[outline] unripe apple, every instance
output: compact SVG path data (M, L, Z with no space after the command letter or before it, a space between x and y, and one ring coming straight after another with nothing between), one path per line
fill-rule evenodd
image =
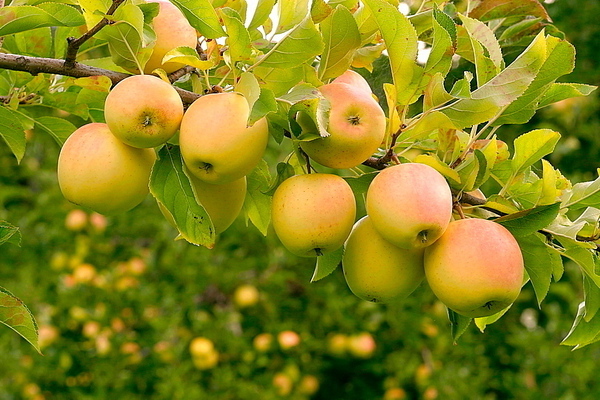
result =
M145 0L148 2L154 2L159 4L159 12L152 22L152 27L156 36L156 40L151 55L144 68L144 74L150 74L155 68L163 68L165 72L170 73L185 66L184 64L173 62L162 63L162 59L168 51L181 46L187 46L195 49L198 39L197 32L189 23L185 16L177 7L167 0Z
M106 123L113 134L123 142L133 147L144 148L156 147L168 141L176 132L179 128L184 112L182 100L174 87L156 76L148 75L135 75L120 81L110 92L106 98L104 108Z
M425 272L427 281L433 292L447 307L464 316L473 318L492 315L511 305L519 295L523 281L524 269L524 262L518 243L509 231L501 225L489 220L473 218L453 221L439 240L425 250Z
M349 336L341 333L335 333L328 336L327 341L327 349L330 354L341 357L345 354L348 349Z
M299 383L298 388L299 393L309 396L311 396L318 392L320 384L318 378L313 375L304 375L301 379Z
M385 136L386 126L385 114L379 105L363 87L338 82L324 85L319 88L323 96L329 101L331 106L327 128L330 135L310 141L301 142L301 148L313 159L320 164L332 168L349 168L359 165L377 151ZM304 131L312 131L316 129L313 122L300 119L298 121Z
M297 175L287 179L277 188L273 197L272 206L272 221L274 230L285 247L294 254L307 257L324 254L335 250L341 247L351 231L356 215L356 204L353 192L345 180L337 175L316 173L312 174Z
M345 244L345 249L342 264L346 282L353 293L364 300L385 303L404 299L414 291L424 278L423 261L423 249L403 249L395 246L383 239L374 228L369 216L365 216L355 224Z
M332 83L344 83L354 87L355 88L360 90L367 94L372 95L372 90L367 81L358 73L352 70L348 70L344 72L344 73L333 80Z
M431 245L443 234L451 219L453 204L452 194L449 185L441 174L428 165L415 163L406 163L387 168L382 171L374 178L369 187L366 198L366 205L367 213L372 219L373 226L384 239L401 248L421 248Z
M156 158L156 154L153 149L137 149L123 143L112 134L106 124L100 123L91 123L81 127L71 134L62 147L58 161L58 181L61 190L66 199L74 203L91 209L102 214L114 214L127 211L142 202L148 192L148 186L151 169Z
M270 350L271 350L274 339L272 334L270 333L261 333L254 337L253 342L253 346L257 351L262 352L266 352Z
M360 358L370 358L376 350L376 343L372 335L368 332L364 332L359 334L351 336L348 341L348 351L354 356Z
M249 174L261 160L266 148L269 136L267 120L263 118L250 127L246 126L250 112L248 103L242 94L229 92L205 95L194 101L184 114L181 124L179 140L182 156L187 167L191 173L199 179L208 183L219 184L231 182Z
M189 349L192 356L195 357L202 357L215 350L214 344L210 339L203 337L195 337L190 343Z

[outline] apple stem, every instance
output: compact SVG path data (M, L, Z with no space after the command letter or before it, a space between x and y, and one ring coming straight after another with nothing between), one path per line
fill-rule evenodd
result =
M323 254L321 248L315 248L314 250L317 256L322 256Z
M462 206L458 200L456 198L453 203L453 208L458 214L461 220L466 218L462 208Z

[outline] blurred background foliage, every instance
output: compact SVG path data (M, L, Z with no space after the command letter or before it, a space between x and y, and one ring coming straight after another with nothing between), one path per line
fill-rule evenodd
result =
M0 217L22 228L22 247L7 244L0 248L0 284L22 299L38 319L43 357L10 329L0 329L0 400L9 399L309 399L535 399L597 399L600 395L600 383L595 372L600 349L596 344L574 351L559 344L569 329L582 296L580 273L567 262L565 278L552 286L540 310L529 284L510 311L482 334L472 325L456 346L452 341L445 310L424 284L403 304L375 305L355 298L347 287L340 269L318 283L309 283L315 260L293 257L273 237L265 238L240 218L222 237L213 251L172 240L176 234L162 216L151 198L128 214L107 218L80 210L63 199L56 181L57 145L42 132L33 132L25 158L19 166L5 145L0 146ZM595 178L600 162L600 100L597 94L562 102L539 112L528 125L503 127L499 136L509 143L519 134L539 127L556 129L564 136L550 160L573 181ZM557 0L546 5L556 25L577 48L577 67L567 80L599 85L600 3Z

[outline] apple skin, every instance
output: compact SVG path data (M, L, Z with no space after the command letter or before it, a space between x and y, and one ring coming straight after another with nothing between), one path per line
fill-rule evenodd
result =
M272 222L274 230L285 247L294 254L305 257L309 257L327 253L335 250L341 247L351 231L356 215L356 202L350 186L338 175L314 173L313 174L297 175L287 179L277 188L273 197L272 206Z
M220 185L215 185L201 181L190 174L188 174L193 191L198 202L204 207L210 218L215 229L216 234L219 234L226 230L235 220L242 210L246 194L247 184L246 176L232 182ZM160 210L170 224L176 228L176 224L173 217L161 203L158 203Z
M383 239L374 228L369 216L365 216L355 224L345 244L345 249L342 263L345 279L351 291L361 299L378 303L387 303L405 299L417 288L424 278L423 255L424 249L417 249L411 250L398 248Z
M113 135L105 123L90 123L79 128L66 140L60 152L58 162L58 180L61 191L67 200L102 214L115 214L127 211L141 203L149 191L148 186L151 171L156 155L153 149L142 149L134 148L123 143Z
M231 92L205 95L194 101L184 114L181 124L179 136L179 142L183 159L190 173L202 181L214 184L221 184L234 181L250 173L262 159L269 139L268 126L266 119L261 117L252 127L247 127L247 121L250 113L249 106L243 95Z
M300 146L309 157L323 166L342 169L356 167L375 153L385 137L386 127L386 119L383 111L377 102L361 87L340 82L323 85L319 89L323 96L329 101L331 106L327 130L331 136L301 142ZM303 130L314 131L314 122L306 123L306 118L297 120Z
M161 145L173 137L179 128L184 112L182 100L175 89L169 84L157 77L150 75L135 75L127 78L118 83L106 97L104 109L106 122L113 134L125 143L133 147L144 148L149 148Z
M476 218L452 221L446 231L439 240L425 250L424 262L426 278L432 291L447 307L464 316L474 318L492 315L511 305L519 295L523 282L524 262L518 243L509 231L501 225L492 221Z
M352 86L356 88L361 90L370 96L372 94L372 90L367 81L358 73L352 70L348 70L344 72L344 73L333 80L332 83L344 83Z
M422 248L430 245L442 235L450 222L452 214L453 200L451 190L444 177L437 171L428 165L416 163L407 163L393 166L382 170L372 181L367 192L366 201L367 214L371 216L373 225L382 237L394 245L405 249Z
M149 3L158 3L160 8L157 16L153 19L152 24L156 37L155 44L151 55L144 68L144 74L150 74L155 68L162 68L168 74L185 66L184 64L173 62L168 62L162 65L162 59L168 51L181 46L187 46L195 49L198 41L197 31L190 24L182 12L168 0L145 0Z

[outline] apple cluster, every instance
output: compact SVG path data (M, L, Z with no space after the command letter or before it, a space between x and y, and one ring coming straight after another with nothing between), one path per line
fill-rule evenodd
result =
M524 263L518 243L508 230L496 222L477 218L454 220L452 192L445 178L432 167L417 162L390 166L378 173L369 186L366 196L366 215L356 223L356 201L352 190L344 179L334 174L314 173L293 176L282 182L273 196L272 221L276 234L287 249L298 256L320 256L344 247L342 265L347 284L353 293L363 299L375 302L400 301L412 293L425 279L436 296L453 311L468 317L480 317L494 314L511 305L519 294L523 283ZM329 136L301 143L302 149L315 161L329 168L351 168L361 163L377 150L385 136L385 118L368 85L358 74L349 71L319 90L331 104L328 128ZM304 130L317 129L306 116L298 115L297 120Z
M268 128L264 118L248 128L249 105L244 96L237 93L218 93L202 96L185 111L180 97L172 85L152 75L134 75L118 83L107 96L104 109L106 123L90 123L76 130L66 141L59 156L58 169L59 184L64 196L70 201L103 214L113 214L127 211L141 202L147 194L150 175L156 156L155 148L171 140L178 140L195 196L209 214L217 233L224 231L240 213L246 195L246 176L262 158L268 139ZM169 221L174 219L161 204L161 209ZM244 148L243 152L237 153L237 148Z

